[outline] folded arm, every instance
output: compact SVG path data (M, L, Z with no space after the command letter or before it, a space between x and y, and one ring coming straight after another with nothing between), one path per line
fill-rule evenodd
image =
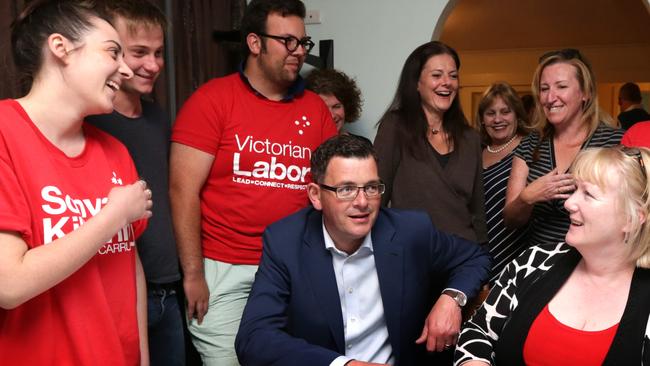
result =
M0 231L0 307L4 309L12 309L55 286L80 268L108 241L124 226L139 219L150 217L152 202L145 183L141 181L127 186L113 188L109 193L107 204L94 216L77 229L50 243L30 249L22 237L16 232Z

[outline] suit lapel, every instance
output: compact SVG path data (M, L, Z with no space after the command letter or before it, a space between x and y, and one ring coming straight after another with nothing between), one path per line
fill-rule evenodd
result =
M313 291L321 310L325 315L337 347L337 351L341 354L345 354L343 324L339 294L333 267L331 254L325 247L322 228L322 215L317 211L312 211L308 218L308 223L304 239L307 250L302 251L303 263L306 267Z
M377 221L373 228L371 236L373 244L374 256L384 310L384 314L391 343L396 359L400 359L400 347L401 334L400 319L402 312L402 300L404 268L402 250L402 246L398 245L392 241L395 234L395 230L392 224L387 218L383 211L380 211Z

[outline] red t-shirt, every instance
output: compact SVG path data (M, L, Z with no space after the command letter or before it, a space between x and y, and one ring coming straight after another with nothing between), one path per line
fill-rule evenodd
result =
M602 365L618 328L618 323L610 328L600 331L584 331L572 328L560 322L551 314L547 304L533 323L530 329L524 345L523 356L526 365L531 366L593 366Z
M0 363L10 365L135 365L139 363L139 339L136 310L135 255L135 239L144 229L144 222L139 222L122 229L76 272L57 285L12 310L0 309ZM112 187L131 183L137 179L137 174L126 149L117 140L89 125L83 125L86 141L84 151L77 157L69 158L44 137L18 103L13 100L2 100L0 104L0 230L20 233L30 249L51 242L74 230L97 213L106 204L108 193Z
M621 141L621 144L628 147L645 147L650 148L650 121L646 121L642 122L638 122L631 126L625 133Z
M261 256L261 235L266 226L308 205L306 188L309 178L311 152L323 141L337 133L326 106L316 94L307 91L286 102L271 101L255 94L237 74L211 80L196 91L188 100L180 111L175 123L172 136L174 142L193 147L215 156L215 161L201 192L202 232L202 244L204 257L235 264L258 264Z

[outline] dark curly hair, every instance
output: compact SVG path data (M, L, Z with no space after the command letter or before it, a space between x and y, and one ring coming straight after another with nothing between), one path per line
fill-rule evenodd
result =
M345 111L345 122L349 123L357 120L361 116L363 102L360 90L356 84L355 80L349 77L344 73L340 71L332 69L314 69L306 78L307 88L318 94L333 95L342 103Z

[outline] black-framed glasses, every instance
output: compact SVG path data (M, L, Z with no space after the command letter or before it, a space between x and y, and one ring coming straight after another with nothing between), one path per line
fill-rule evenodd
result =
M635 158L639 165L643 176L646 181L647 181L647 175L644 162L643 157L640 150L638 149L639 148L622 146L621 151L627 156Z
M360 190L362 190L367 198L373 198L382 195L385 191L385 184L381 183L372 183L364 186L346 185L336 187L330 186L323 184L318 185L323 188L330 191L335 192L337 198L341 200L350 201L355 199L358 195Z
M315 44L311 39L311 37L304 37L300 39L291 35L287 36L281 36L273 35L262 33L258 33L259 36L274 39L279 41L284 44L286 49L291 53L296 51L299 46L303 46L306 52L309 53Z

